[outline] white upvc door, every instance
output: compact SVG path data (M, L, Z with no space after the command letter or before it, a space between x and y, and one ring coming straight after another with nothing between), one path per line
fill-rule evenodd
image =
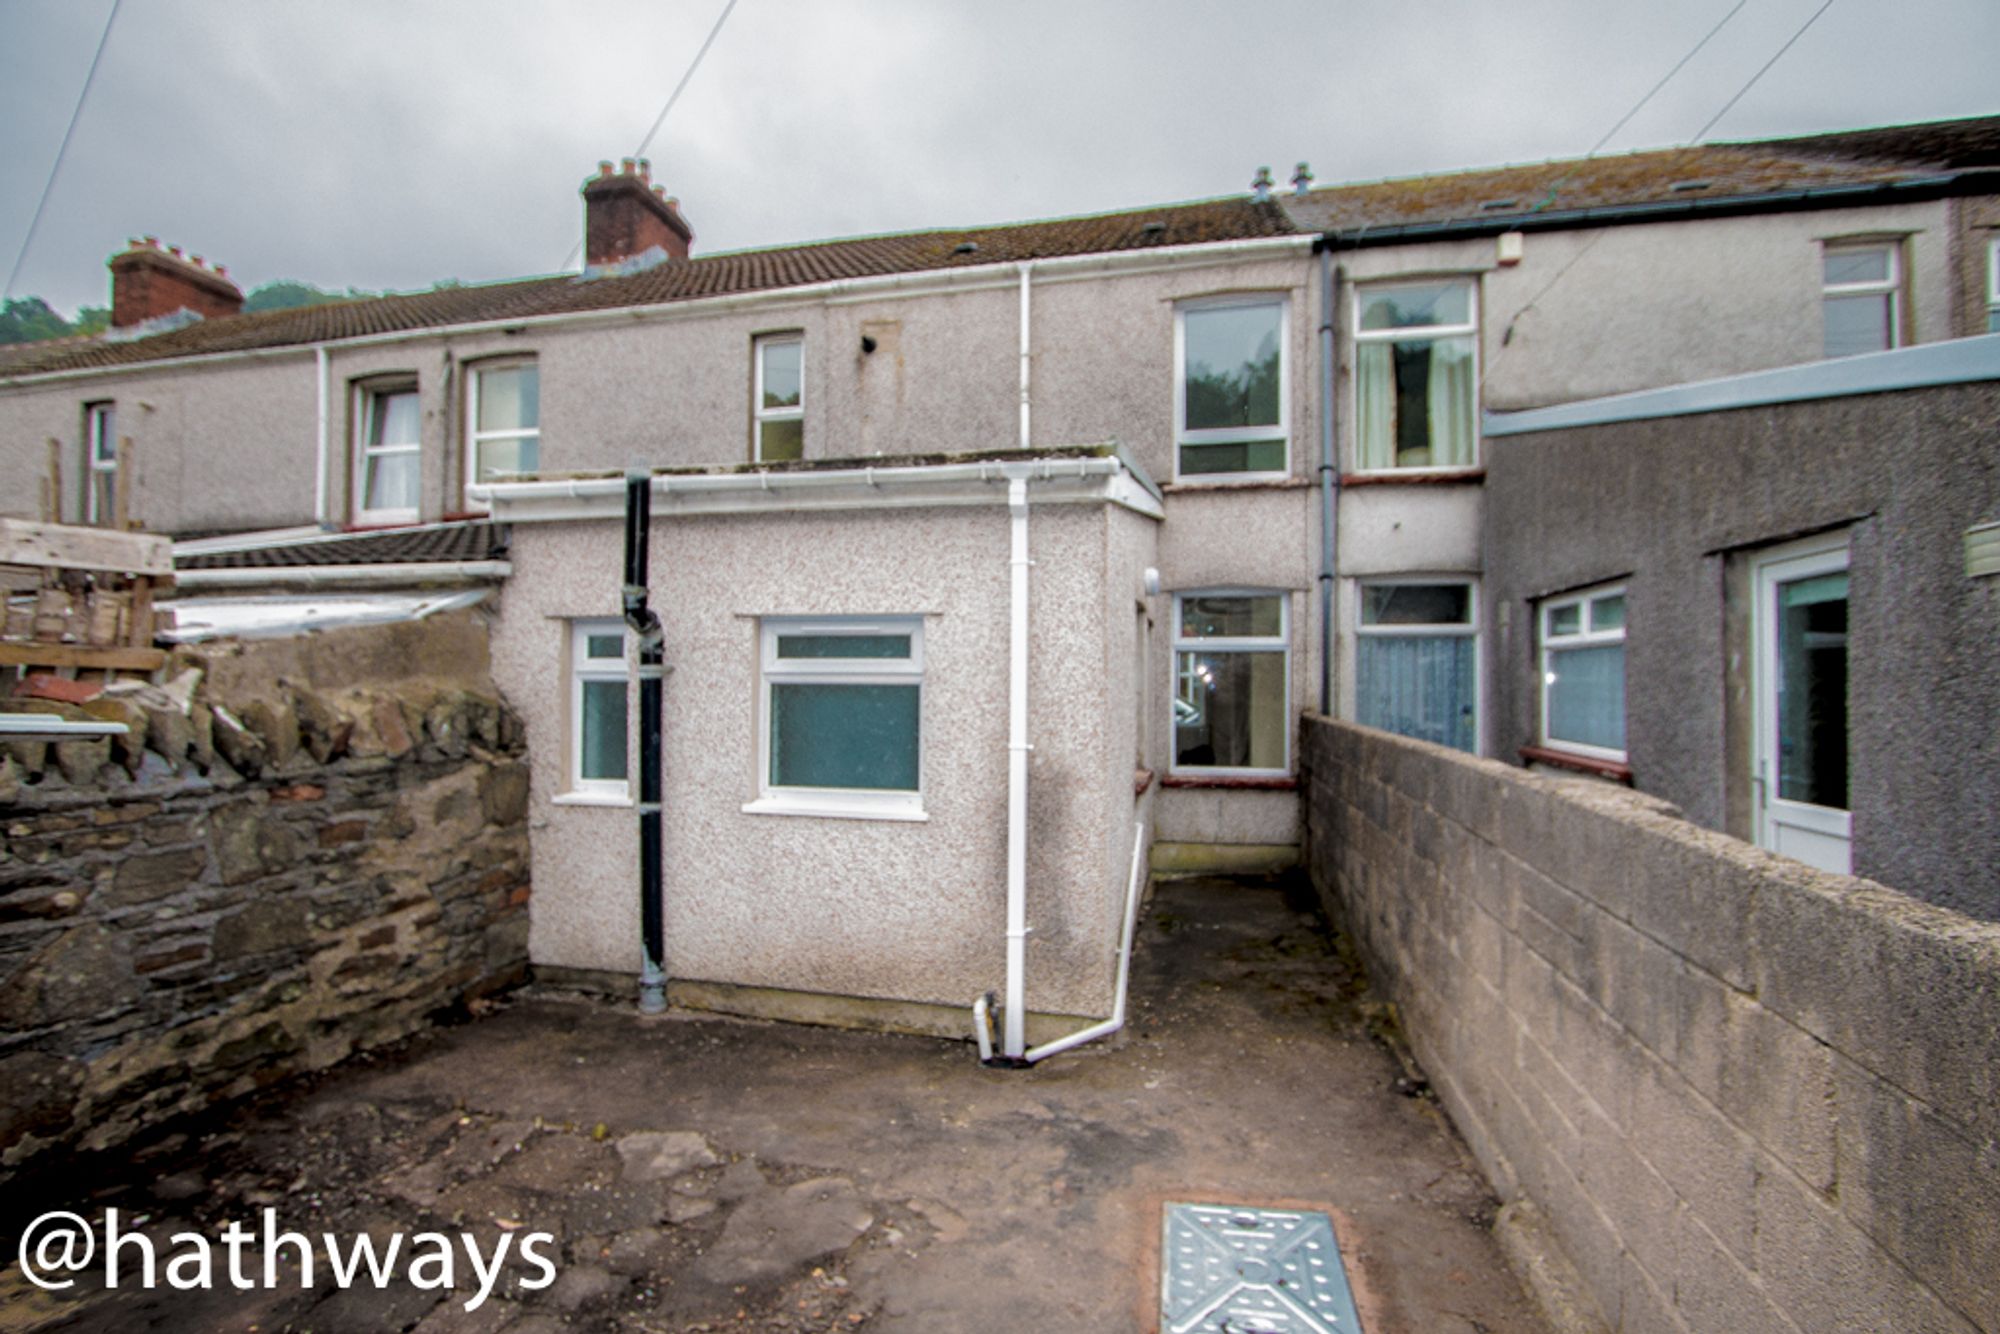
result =
M1851 821L1848 798L1847 632L1848 620L1848 549L1845 533L1776 549L1753 564L1755 659L1755 746L1756 840L1760 845L1822 869L1844 874L1851 872Z

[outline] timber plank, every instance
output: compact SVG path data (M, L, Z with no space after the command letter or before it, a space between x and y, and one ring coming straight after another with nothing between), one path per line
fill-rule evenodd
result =
M72 667L80 669L154 671L164 664L167 654L160 649L128 647L96 647L80 645L21 642L0 642L0 666L31 666Z
M173 571L171 539L163 535L122 532L105 529L43 523L16 519L0 519L0 564L169 576Z

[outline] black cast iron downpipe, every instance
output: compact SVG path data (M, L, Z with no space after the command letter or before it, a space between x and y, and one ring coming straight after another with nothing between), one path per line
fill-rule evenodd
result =
M666 1009L662 901L661 752L663 633L659 616L648 607L648 585L651 472L636 469L626 477L623 609L625 623L637 642L640 707L638 804L641 865L640 887L643 954L638 1006L643 1013L660 1013Z

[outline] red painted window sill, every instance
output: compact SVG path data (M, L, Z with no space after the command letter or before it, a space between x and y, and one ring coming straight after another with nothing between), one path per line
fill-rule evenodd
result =
M1522 746L1518 753L1524 762L1546 764L1611 779L1629 786L1633 786L1633 770L1629 764L1588 757L1540 746Z
M1218 775L1210 776L1182 773L1166 775L1161 781L1164 788L1188 789L1220 789L1286 791L1297 790L1297 778L1291 775L1266 777Z
M1483 483L1487 474L1484 467L1434 472L1416 472L1405 475L1391 471L1342 474L1340 485L1344 488L1384 485L1439 485Z
M1134 794L1135 798L1142 795L1151 787L1156 775L1152 770L1141 767L1135 769L1134 784Z

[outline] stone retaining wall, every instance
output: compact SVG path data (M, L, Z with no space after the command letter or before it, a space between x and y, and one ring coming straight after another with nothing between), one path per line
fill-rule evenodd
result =
M483 628L469 617L179 653L167 672L171 685L70 703L9 698L0 707L127 720L127 739L0 745L0 1178L53 1147L106 1149L159 1121L410 1034L436 1012L524 977L529 885L523 731L485 679Z
M1776 1331L1862 1329L1959 1333L2000 1329L2000 924L1980 922L1862 880L1825 874L1689 823L1667 804L1602 782L1549 777L1321 717L1303 723L1309 867L1318 890L1356 938L1438 1094L1503 1196L1538 1207L1612 1330Z

